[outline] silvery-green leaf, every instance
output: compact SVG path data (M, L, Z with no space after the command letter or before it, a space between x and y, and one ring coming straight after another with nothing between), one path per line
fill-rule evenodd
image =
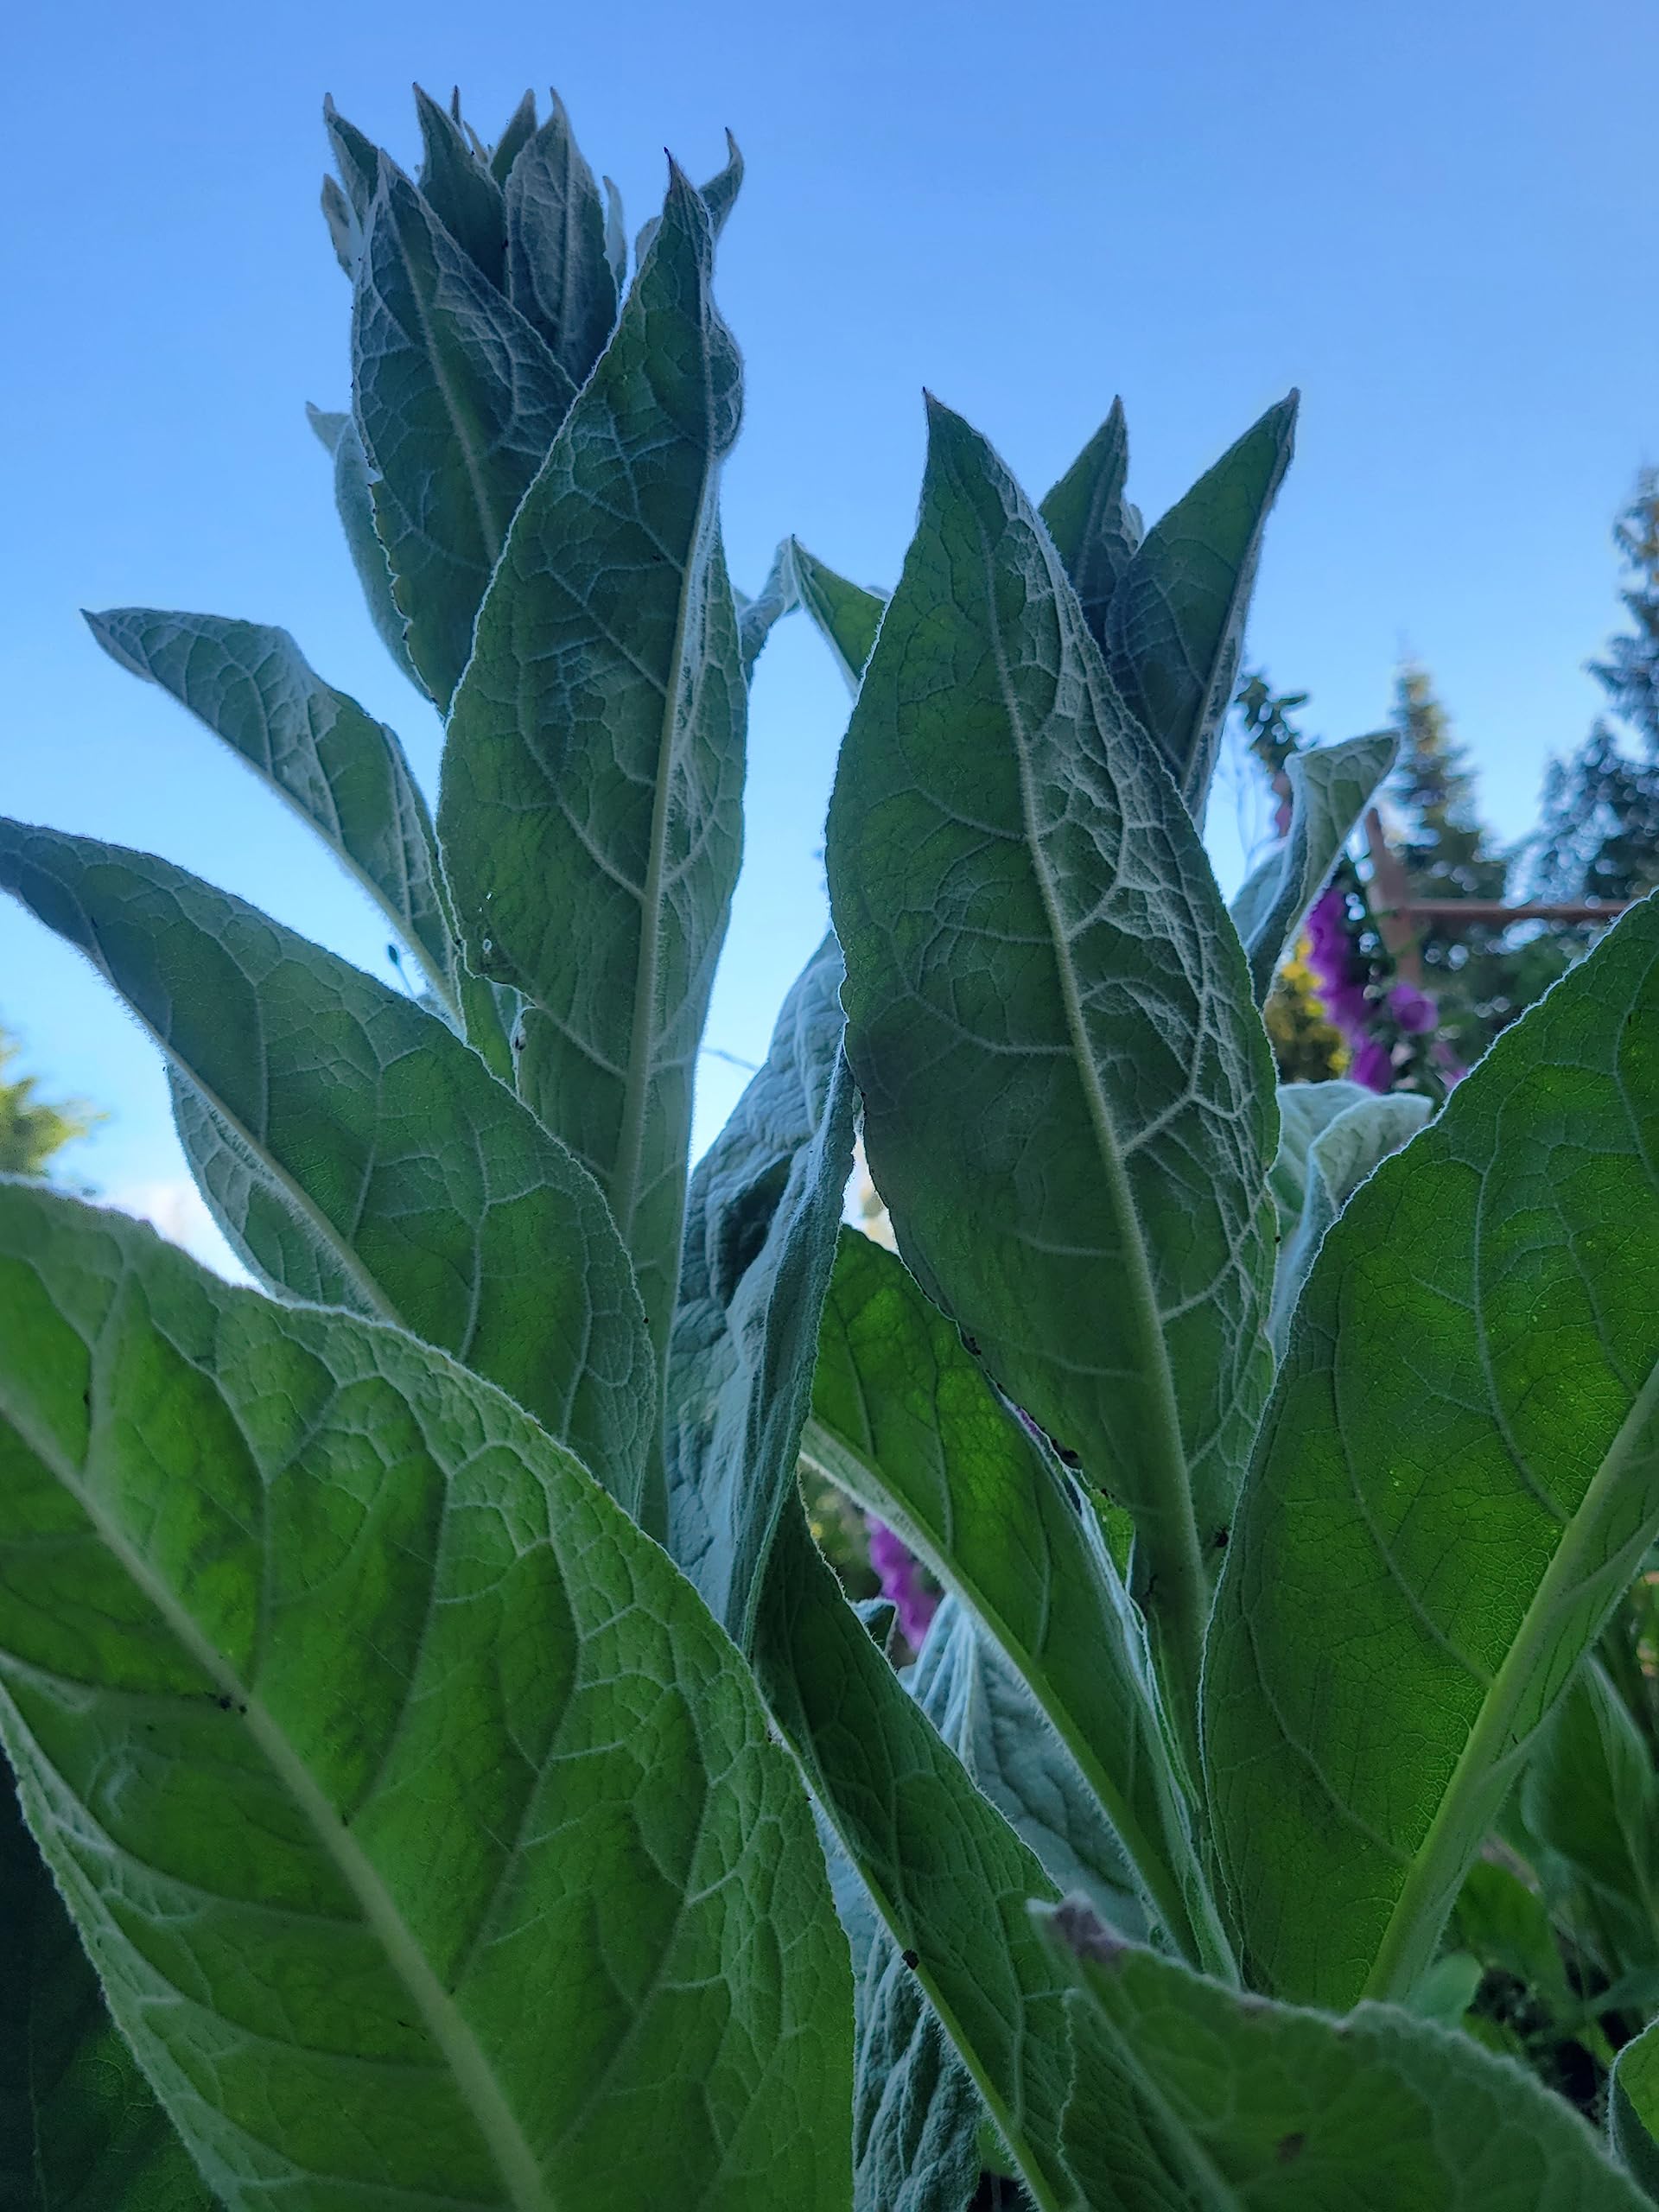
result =
M741 1649L748 1649L766 1558L791 1491L844 1192L851 1172L853 1096L842 1055L839 950L828 938L798 980L781 1012L767 1057L692 1179L668 1374L669 1549Z
M538 125L534 92L527 89L489 156L489 168L497 183L505 188L512 166L518 156L534 134Z
M296 1295L315 1296L342 1278L354 1287L353 1303L449 1351L517 1398L632 1510L639 1508L654 1427L654 1363L626 1256L593 1180L442 1021L243 903L161 860L41 829L0 823L0 883L92 959L235 1140L243 1171L259 1166L238 1237L269 1275L295 1267ZM222 1207L238 1200L230 1162L213 1194Z
M1278 1214L1281 1242L1291 1236L1300 1219L1306 1196L1307 1158L1310 1148L1322 1130L1341 1114L1375 1097L1377 1094L1344 1077L1315 1082L1297 1082L1279 1086L1276 1093L1280 1122L1280 1142L1269 1175L1269 1186Z
M1393 732L1382 732L1289 756L1285 767L1291 791L1291 821L1286 838L1253 871L1233 899L1230 913L1245 947L1257 1004L1264 1001L1274 972L1328 880L1340 852L1376 788L1393 766L1399 742Z
M1104 643L1107 609L1117 584L1144 535L1140 514L1123 497L1128 469L1127 429L1121 399L1115 399L1108 417L1070 469L1043 499L1039 512L1077 592L1086 621L1097 643Z
M453 1004L452 949L442 908L435 843L428 810L396 734L314 673L287 631L215 616L118 607L86 617L94 636L113 659L172 694L239 756L320 835L416 955L435 992Z
M1105 658L1112 678L1129 710L1160 747L1195 819L1202 821L1224 715L1235 690L1243 628L1266 518L1290 461L1298 396L1294 393L1267 412L1145 536L1119 578L1106 617Z
M356 425L351 416L326 413L308 404L308 417L334 462L334 484L336 508L370 615L377 632L399 669L424 696L430 696L409 654L406 622L397 607L388 558L375 528L369 468Z
M608 175L601 179L606 201L606 251L619 299L622 295L626 282L628 264L628 248L624 207L620 189Z
M768 1567L756 1632L755 1667L772 1714L901 1956L934 2010L1019 2166L1039 2212L1071 2212L1076 2200L1058 2149L1060 2120L1071 2072L1063 1969L1030 1921L1027 1901L1058 1897L1036 1858L974 1786L963 1765L898 1680L815 1548L798 1498L783 1515Z
M1369 1094L1336 1117L1314 1137L1306 1154L1304 1203L1297 1226L1281 1242L1269 1327L1276 1355L1282 1357L1299 1298L1325 1236L1357 1190L1385 1158L1402 1148L1427 1124L1433 1109L1427 1096L1400 1092L1386 1095Z
M1485 2052L1471 2039L1389 2005L1365 2004L1343 2019L1237 1993L1121 1937L1077 1900L1037 1916L1078 1979L1071 2019L1077 2043L1077 2078L1065 2118L1065 2149L1088 2212L1637 2212L1642 2201L1574 2111L1512 2063Z
M522 149L506 181L507 289L514 305L537 327L575 386L584 385L615 326L618 302L617 282L607 252L604 210L592 172L577 146L563 103L554 92L550 114Z
M446 709L471 651L474 620L520 500L545 458L575 390L537 332L454 242L409 181L383 158L354 294L353 355L355 420L370 466L375 528L391 568L397 607L407 623L408 653L435 701Z
M734 137L728 129L726 134L728 157L723 168L700 188L701 195L707 208L715 238L720 238L741 189L744 175L744 162Z
M324 126L339 168L343 188L359 224L365 223L375 191L380 156L378 148L336 111L331 97L324 97Z
M751 677L756 662L774 623L797 606L798 599L788 540L780 545L760 590L754 598L738 600L737 613L740 652L745 675Z
M792 538L788 541L797 601L804 608L830 646L851 693L855 696L872 651L887 601L885 594L855 584L830 569Z
M1108 1864L1141 1891L1174 1942L1197 1957L1228 1958L1198 1861L1146 1654L1144 1632L1100 1538L1093 1510L1065 1469L1046 1458L996 1395L950 1323L929 1304L898 1257L850 1229L843 1229L822 1326L804 1455L897 1534L976 1614L1034 1700L1039 1738L1053 1730L1054 1766L1065 1758L1077 1768L1077 1795L1096 1799L1095 1826L1116 1833Z
M657 1344L665 1348L677 1276L696 1058L739 862L747 693L717 521L717 474L738 429L741 364L709 293L713 243L702 200L676 172L660 235L631 290L620 325L525 499L479 619L477 647L450 719L439 808L441 842L469 965L524 994L519 1088L536 1110L597 1176L632 1255Z
M336 257L344 273L354 279L361 243L361 230L356 214L340 184L334 177L324 175L320 200Z
M1290 1998L1336 2005L1407 1993L1432 1959L1446 1913L1533 1741L1659 1531L1659 903L1637 905L1492 1048L1402 1156L1384 1160L1335 1222L1308 1278L1232 1535L1206 1649L1204 1706L1212 1834L1254 1985Z
M417 84L414 91L424 156L418 181L422 197L455 243L462 248L485 277L499 289L505 283L505 226L502 189L486 162L480 160L458 122L429 98Z
M1611 2147L1630 2176L1651 2202L1659 2204L1659 2022L1655 2022L1619 2051L1612 2070L1608 2092L1608 2126Z
M831 1829L825 1838L832 1887L852 1952L855 1974L854 2212L964 2212L977 2186L981 2170L979 2139L984 2109L974 2082ZM972 1696L957 1677L974 1669L976 1655L970 1631L961 1634L962 1618L948 1600L906 1683L949 1745L963 1757L974 1725Z
M828 867L835 926L846 955L849 1058L863 1096L868 1162L905 1259L927 1294L981 1348L988 1372L1135 1521L1135 1580L1180 1728L1189 1730L1209 1587L1271 1373L1264 1325L1273 1259L1266 1176L1276 1138L1268 1044L1249 997L1245 963L1190 815L1114 691L1046 531L984 440L935 403L920 521L853 710L829 817Z
M446 2206L477 2212L594 2212L663 2204L708 2212L845 2212L851 2018L847 1962L804 1797L737 1656L673 1567L562 1448L502 1394L401 1332L230 1288L137 1224L16 1183L0 1192L0 1726L29 1820L103 1975L111 2011L212 2187L233 2212Z
M98 1978L23 1820L6 1760L0 1755L0 2203L10 2212L215 2212L215 2205L106 2009Z
M942 1600L922 1650L907 1675L907 1683L976 1784L1032 1850L1058 1891L1084 1893L1121 1929L1143 1937L1150 1926L1133 1868L1101 1811L1098 1799L1020 1677L991 1639L983 1624L954 1595Z

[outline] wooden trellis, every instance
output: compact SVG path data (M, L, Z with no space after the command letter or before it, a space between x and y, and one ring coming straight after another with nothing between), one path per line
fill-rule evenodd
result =
M1371 807L1364 816L1371 875L1368 891L1370 904L1384 943L1402 978L1421 988L1424 978L1418 949L1421 923L1485 924L1501 927L1528 919L1565 925L1612 921L1627 909L1627 901L1505 902L1471 899L1413 899L1405 865L1389 843L1378 810Z

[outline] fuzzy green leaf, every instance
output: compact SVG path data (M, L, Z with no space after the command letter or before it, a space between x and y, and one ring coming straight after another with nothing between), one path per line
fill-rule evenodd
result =
M505 188L518 155L534 136L538 124L534 92L526 90L499 140L489 153L489 168L497 183Z
M869 659L887 601L886 594L854 584L830 569L791 538L788 543L796 596L830 646L850 691L855 697L862 675Z
M592 172L577 146L564 105L554 92L551 115L523 148L506 181L507 285L512 302L540 332L575 386L584 384L615 327L618 302L617 283L607 253L605 211Z
M1612 2070L1608 2094L1608 2125L1611 2146L1649 2202L1659 2205L1659 2022L1655 2023L1620 2050Z
M344 190L334 177L325 175L321 191L321 204L337 259L344 274L354 280L361 245L361 228Z
M505 222L502 188L485 162L480 160L459 124L416 85L414 91L424 156L419 177L420 194L456 244L461 245L483 276L499 289L505 282Z
M399 1332L222 1286L138 1225L16 1185L0 1194L0 1724L28 1815L104 1975L111 2008L209 2181L234 2212L338 2212L347 2204L602 2212L620 2204L842 2212L849 2194L849 1999L847 1964L804 1799L735 1655L671 1565L561 1449L499 1392Z
M1516 2066L1392 2006L1364 2005L1343 2020L1239 1994L1117 1936L1078 1902L1039 1916L1078 1977L1077 2082L1065 2116L1065 2148L1090 2212L1637 2212L1641 2201L1575 2113Z
M1374 1098L1377 1094L1343 1077L1317 1082L1296 1082L1278 1087L1277 1101L1280 1120L1280 1142L1269 1175L1269 1185L1277 1212L1281 1242L1293 1235L1306 1202L1308 1153L1320 1133L1338 1116Z
M1337 859L1372 795L1394 764L1399 741L1393 733L1382 732L1289 757L1285 766L1291 793L1291 822L1285 841L1251 873L1232 902L1230 914L1246 947L1256 1003L1264 1001L1277 967L1329 878Z
M1128 463L1127 429L1121 399L1115 399L1108 417L1070 469L1044 499L1039 512L1077 594L1088 626L1096 642L1104 645L1107 612L1111 598L1144 534L1140 512L1123 498Z
M717 472L738 429L741 364L709 294L713 242L702 200L677 172L657 243L631 290L620 324L525 500L479 620L477 649L454 706L443 763L439 820L444 861L470 965L525 994L520 1090L601 1183L636 1267L656 1343L666 1346L677 1275L696 1057L738 867L747 695L717 520Z
M841 1048L843 1025L836 994L842 963L833 938L821 945L784 1004L767 1058L693 1177L669 1372L669 1549L741 1649L748 1648L767 1556L793 1483L843 1195L852 1166L854 1097Z
M1405 1146L1430 1119L1431 1103L1423 1096L1402 1092L1382 1096L1366 1093L1315 1135L1306 1154L1304 1200L1297 1225L1281 1242L1269 1327L1276 1352L1281 1358L1297 1304L1325 1237L1358 1187L1385 1159Z
M1195 819L1202 820L1225 714L1235 690L1244 623L1266 518L1290 461L1298 396L1294 393L1267 412L1148 532L1130 559L1112 595L1106 621L1105 655L1110 674L1129 710L1158 744Z
M833 913L848 964L849 1054L863 1096L869 1164L906 1261L931 1298L980 1344L989 1375L1136 1518L1135 1588L1186 1717L1210 1584L1270 1374L1263 1323L1272 1274L1271 1219L1265 1180L1275 1137L1269 1050L1208 861L1177 791L1122 710L1046 532L994 453L962 420L934 404L920 523L855 703L830 809L827 855Z
M369 467L356 423L349 415L328 414L308 404L308 417L334 461L334 485L336 509L371 619L378 635L399 669L425 697L430 696L409 654L406 622L397 607L389 559L376 531Z
M452 950L442 907L435 843L428 810L396 734L314 673L287 631L208 615L123 607L85 617L99 644L121 664L171 693L232 748L319 834L418 956L435 991L453 1001Z
M752 678L754 666L774 624L799 603L789 541L785 541L779 547L760 592L753 600L736 594L740 652L745 676Z
M1039 2212L1069 2212L1074 2198L1058 2148L1060 2117L1071 2070L1062 1969L1029 1919L1027 1901L1057 1897L1039 1862L985 1799L889 1667L814 1547L798 1500L792 1500L779 1527L757 1624L756 1668L772 1713L886 1927L937 2013L1017 2161Z
M1659 904L1635 907L1545 999L1503 1036L1404 1156L1383 1161L1327 1236L1308 1281L1233 1536L1211 1634L1205 1700L1213 1834L1255 1980L1276 1994L1333 2005L1407 1993L1429 1961L1461 1879L1534 1738L1659 1529Z
M896 1256L850 1229L843 1230L823 1318L804 1455L902 1538L981 1619L1092 1789L1163 1926L1195 1956L1227 1957L1209 1902L1170 1762L1142 1630L1102 1541L1092 1509L1065 1471L1045 1456L996 1395L950 1323L931 1306Z
M575 1451L631 1510L639 1509L653 1427L654 1365L626 1256L593 1180L440 1020L237 899L161 860L48 830L0 822L0 883L93 961L223 1126L224 1160L206 1187L261 1269L309 1298L349 1284L360 1309L403 1325L499 1383Z
M575 387L536 331L458 246L410 181L383 158L354 295L353 353L355 419L370 465L375 527L391 567L397 607L407 622L407 648L425 686L441 708L447 708L471 650L475 617L520 500L543 461L575 394Z
M216 2202L200 2181L181 2142L107 2012L98 1979L24 1822L5 1760L0 1757L0 2203L10 2212L213 2212Z
M372 142L337 111L330 97L324 98L324 124L347 200L360 224L365 223L376 188L380 154Z

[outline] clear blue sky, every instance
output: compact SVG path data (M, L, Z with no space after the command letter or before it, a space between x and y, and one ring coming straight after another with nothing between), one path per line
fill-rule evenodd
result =
M8 428L1 810L166 853L371 967L383 965L383 932L308 837L177 709L103 659L75 609L128 602L207 610L284 624L321 671L401 728L423 774L435 766L436 725L384 658L362 612L302 403L346 404L348 299L317 212L322 95L412 164L411 79L441 96L459 81L471 118L493 137L526 85L558 85L591 160L621 182L633 226L660 196L665 144L699 176L718 165L728 123L748 159L748 183L723 245L719 291L747 359L747 431L727 478L727 531L736 578L753 589L785 531L861 580L894 578L915 512L925 383L985 430L1034 493L1046 489L1122 391L1131 426L1134 496L1155 514L1272 398L1303 388L1300 448L1269 534L1250 646L1279 683L1313 690L1313 727L1334 739L1381 721L1402 647L1425 659L1480 764L1489 813L1508 835L1527 825L1546 754L1578 741L1597 704L1582 666L1616 620L1609 524L1638 463L1659 456L1659 287L1653 283L1652 121L1659 108L1659 11L1647 0L1396 0L1386 9L1318 0L1027 0L1019 8L861 0L802 11L618 0L585 10L433 1L62 6L19 0L6 35L3 417ZM774 633L753 698L748 852L709 1041L757 1059L779 997L822 928L821 828L845 694L799 621ZM51 1088L84 1092L114 1116L73 1165L112 1196L181 1178L155 1055L88 970L9 903L0 909L0 1011ZM709 1061L701 1121L706 1139L743 1078ZM1216 811L1218 860L1234 865L1226 794Z

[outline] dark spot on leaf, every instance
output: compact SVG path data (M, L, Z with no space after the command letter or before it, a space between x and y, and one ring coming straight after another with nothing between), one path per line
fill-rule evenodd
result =
M1290 2133L1281 2138L1276 2146L1276 2158L1281 2164L1289 2164L1300 2155L1306 2145L1306 2135L1301 2133Z
M232 1709L233 1701L230 1696L226 1694L219 1694L214 1700L220 1710L228 1712Z
M86 1411L91 1413L92 1402L91 1389L87 1389L83 1391L82 1397L83 1407Z
M1216 1534L1213 1539L1213 1547L1218 1550L1226 1548L1230 1540L1230 1531L1226 1527L1223 1527Z
M982 1357L981 1348L977 1340L972 1336L964 1332L961 1338L964 1350L972 1357L976 1358Z
M1062 1464L1070 1468L1078 1468L1082 1465L1081 1456L1077 1452L1067 1447L1057 1446L1056 1449Z
M902 1954L903 1963L909 1969L914 1970L918 1966L918 1954L912 1948L906 1948Z

